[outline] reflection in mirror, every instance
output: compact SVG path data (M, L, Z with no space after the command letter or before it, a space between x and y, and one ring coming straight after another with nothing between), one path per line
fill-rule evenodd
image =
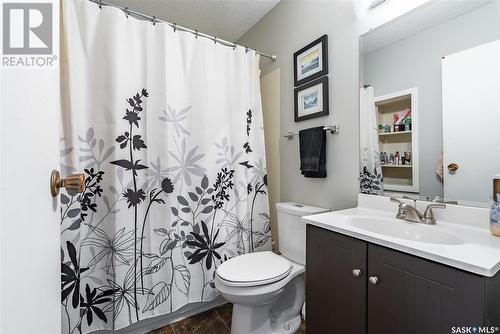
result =
M360 192L390 196L407 195L423 199L478 206L488 206L491 199L493 175L500 173L500 1L432 1L362 36L360 42Z

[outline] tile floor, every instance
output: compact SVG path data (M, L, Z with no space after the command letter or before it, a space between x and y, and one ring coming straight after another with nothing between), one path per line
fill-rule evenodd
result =
M171 324L167 326L148 333L149 334L230 334L232 309L232 305L228 303L221 306L183 320ZM305 334L305 324L303 323L297 334Z

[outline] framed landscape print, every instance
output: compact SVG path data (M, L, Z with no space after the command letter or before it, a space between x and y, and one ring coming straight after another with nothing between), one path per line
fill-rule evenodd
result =
M328 37L326 34L294 53L294 82L296 87L304 83L322 76L328 74Z
M324 75L324 77L310 82L300 87L295 88L294 95L295 100L294 117L295 122L306 120L322 116L325 116L329 114L328 85L328 77Z

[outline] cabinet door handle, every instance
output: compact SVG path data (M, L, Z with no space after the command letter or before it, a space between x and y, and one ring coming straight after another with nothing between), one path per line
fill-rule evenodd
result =
M369 277L369 280L370 284L375 285L379 282L379 281L378 277L374 276L370 276L372 277Z
M360 269L356 269L358 268L352 270L352 272L353 276L356 277L360 277L362 274L362 270Z

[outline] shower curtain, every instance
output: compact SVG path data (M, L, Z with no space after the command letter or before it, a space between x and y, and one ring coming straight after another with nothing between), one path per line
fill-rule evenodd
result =
M86 177L85 188L82 194L61 193L62 325L65 333L86 333L101 329L119 329L143 319L172 312L189 303L212 300L218 296L213 281L216 268L223 262L239 254L270 249L270 223L268 211L264 140L259 84L259 59L255 52L229 48L185 32L175 31L166 24L140 21L115 8L98 6L88 1L64 0L63 69L62 73L63 111L61 166L63 175L84 171Z
M378 141L377 119L374 98L373 87L360 88L360 175L359 179L360 185L360 192L366 194L383 195L384 191L382 168L380 162L380 155Z

